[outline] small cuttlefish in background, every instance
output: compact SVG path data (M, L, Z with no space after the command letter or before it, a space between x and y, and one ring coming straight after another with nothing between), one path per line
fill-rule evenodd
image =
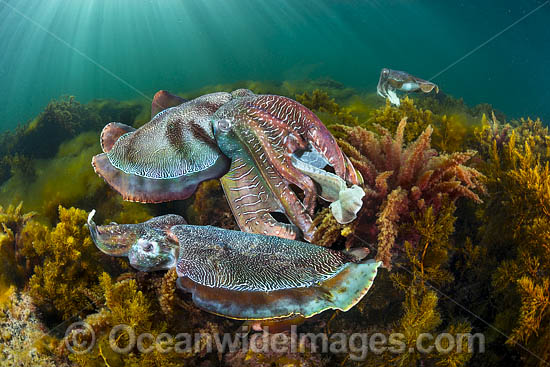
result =
M377 92L381 97L388 98L393 105L400 106L400 100L396 93L396 89L405 92L421 92L428 93L435 89L436 93L438 93L439 89L437 85L429 81L418 78L407 73L407 72L383 68L381 72L377 88Z

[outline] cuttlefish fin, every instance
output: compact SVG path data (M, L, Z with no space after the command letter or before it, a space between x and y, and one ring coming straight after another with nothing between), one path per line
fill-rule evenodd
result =
M437 85L430 82L421 82L419 83L418 83L420 88L424 93L428 93L435 89L436 93L439 93L439 89Z
M229 289L224 287L212 287L195 282L186 276L177 278L177 286L187 292L193 293L193 301L199 308L212 313L234 319L252 320L251 324L255 330L263 329L263 325L279 327L289 323L298 323L330 309L347 311L356 305L365 295L372 285L377 274L378 269L381 263L373 260L365 260L360 262L352 261L343 265L330 277L314 285L303 287L293 287L265 292ZM268 269L271 264L267 260L265 264ZM276 325L279 320L283 325Z
M160 112L166 109L177 106L187 101L187 100L178 96L172 94L164 90L159 90L155 95L153 99L151 110L151 119L155 116Z
M101 177L115 190L121 194L124 200L129 201L145 203L157 203L185 199L191 196L196 190L198 184L204 180L197 176L184 176L168 179L153 179L126 173L118 169L112 165L106 153L102 153L93 157L92 164L96 173ZM218 164L204 171L212 171ZM222 162L219 164L226 164Z
M225 194L234 216L241 230L246 232L263 234L275 236L283 238L294 239L297 237L297 229L294 225L285 223L279 222L270 214L274 212L284 213L282 206L275 197L273 193L264 182L257 167L241 158L236 158L232 162L229 172L220 179Z
M131 126L122 123L116 122L111 122L104 127L101 133L100 138L100 142L102 150L106 153L110 151L117 140L123 135L127 133L137 130Z

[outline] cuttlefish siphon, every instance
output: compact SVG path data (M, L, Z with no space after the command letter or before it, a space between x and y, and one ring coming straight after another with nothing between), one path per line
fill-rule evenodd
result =
M93 221L94 210L88 217L88 225L95 243L100 250L113 256L126 256L133 267L143 271L161 270L175 267L178 275L178 286L185 291L192 293L192 299L199 308L214 314L234 319L255 321L260 323L287 322L309 318L328 309L347 311L363 298L371 286L381 263L365 259L368 249L357 249L351 252L336 251L312 244L270 236L229 230L208 226L186 225L182 217L174 215L158 217L144 223L97 226Z

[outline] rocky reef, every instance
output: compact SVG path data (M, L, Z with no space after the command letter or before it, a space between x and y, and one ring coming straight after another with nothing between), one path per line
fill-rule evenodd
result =
M154 205L123 202L93 171L89 159L99 152L99 131L107 122L116 121L137 127L147 121L150 110L142 102L94 101L83 105L68 97L50 103L35 120L3 134L0 146L0 238L0 317L1 331L0 364L51 366L363 366L490 366L507 365L544 366L550 358L550 131L540 119L510 120L487 104L474 107L443 93L404 98L398 108L371 94L363 94L331 80L269 83L252 81L213 86L181 94L187 98L215 91L247 88L257 93L270 93L291 97L315 112L335 137L363 178L364 204L355 222L340 225L333 217L326 202L318 201L313 223L319 228L314 243L340 250L366 246L384 265L368 295L348 312L325 312L298 326L299 333L322 334L331 341L355 333L398 335L402 350L364 353L343 348L324 352L318 347L324 340L304 341L286 331L285 342L296 346L296 350L264 351L262 345L282 343L274 333L265 337L239 322L203 312L194 306L189 296L176 288L176 271L144 273L133 270L125 260L105 256L93 244L86 226L87 213L94 207L102 214L97 223L137 223L168 212L183 215L190 224L211 225L233 230L237 227L218 181L204 181L192 197L183 201ZM450 347L450 340L444 339L441 350L418 351L418 339L426 333L433 335L483 335L484 353L480 353L477 343L460 349ZM136 343L123 353L116 352L132 343L130 330L137 335L147 335L139 349ZM68 326L81 321L90 327L86 334ZM243 342L256 335L257 349ZM216 348L221 336L227 337L225 348ZM191 340L172 338L181 333L193 336ZM86 349L86 353L75 352L75 345ZM113 333L117 325L128 326Z

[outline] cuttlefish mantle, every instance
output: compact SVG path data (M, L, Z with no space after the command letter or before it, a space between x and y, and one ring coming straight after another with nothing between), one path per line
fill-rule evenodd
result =
M433 83L414 76L406 72L386 68L382 69L377 87L377 94L384 98L388 98L392 104L399 106L400 104L399 98L396 93L397 90L404 92L421 92L428 93L435 89L435 93L439 93L439 89L437 85Z
M220 151L215 141L209 117L221 106L233 98L232 94L223 92L204 95L189 102L162 90L156 94L152 104L152 120L138 129L116 122L108 124L103 130L101 136L101 145L104 153L95 156L92 161L95 172L105 180L108 184L122 195L124 200L148 203L154 203L185 199L193 193L200 182L221 177L228 171L230 162Z
M284 321L311 317L329 309L347 311L363 298L371 286L381 263L365 259L368 249L357 249L352 252L336 251L312 244L276 237L229 230L214 227L177 224L169 228L154 225L158 219L135 225L119 225L97 226L92 221L92 214L88 220L93 240L104 252L119 256L128 256L132 266L144 271L176 268L179 288L191 293L194 303L200 308L211 313L234 319L265 321ZM119 235L128 231L133 245L121 244L122 249L117 249L115 243L120 242ZM109 250L97 243L100 232L102 241L110 244ZM111 232L115 238L109 239ZM133 233L143 233L136 237ZM176 262L170 261L175 256Z

